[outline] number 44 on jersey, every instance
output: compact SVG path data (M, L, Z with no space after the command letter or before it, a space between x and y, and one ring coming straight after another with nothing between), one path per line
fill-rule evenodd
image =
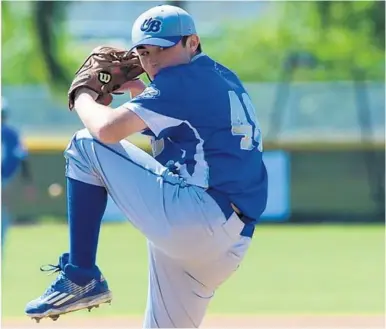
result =
M235 91L229 91L230 104L231 110L231 117L232 135L239 135L243 136L240 142L240 148L243 150L251 150L255 148L258 142L258 150L262 153L263 147L262 142L262 138L260 126L257 120L256 115L255 109L249 96L245 93L242 94L242 102Z

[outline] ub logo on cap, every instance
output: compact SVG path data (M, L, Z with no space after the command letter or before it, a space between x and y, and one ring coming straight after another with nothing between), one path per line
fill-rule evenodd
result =
M181 40L183 36L188 36L196 34L195 24L191 15L179 7L168 5L160 5L152 8L140 15L135 21L132 28L131 41L131 50L139 46L147 45L165 48L175 46Z
M142 32L151 32L156 33L160 31L161 30L162 22L162 21L156 19L150 18L144 21L140 28Z

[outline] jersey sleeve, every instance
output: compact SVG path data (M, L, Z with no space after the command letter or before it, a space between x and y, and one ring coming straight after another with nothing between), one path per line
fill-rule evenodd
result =
M139 116L146 124L153 133L158 137L164 137L169 128L177 126L184 122L178 118L181 114L181 98L178 83L178 79L169 76L165 74L165 76L158 77L139 95L123 105L125 107L131 110Z

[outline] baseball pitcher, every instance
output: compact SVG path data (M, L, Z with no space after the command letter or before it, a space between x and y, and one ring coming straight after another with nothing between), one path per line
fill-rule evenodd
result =
M76 75L69 91L69 108L77 113L86 128L75 133L65 152L66 164L68 217L70 236L70 251L61 255L57 266L50 266L59 275L42 296L28 303L25 314L38 320L47 316L55 320L62 314L92 307L111 301L112 294L96 263L96 256L100 227L109 194L130 222L147 238L149 266L148 298L144 321L144 328L199 327L216 289L236 271L243 259L252 240L255 226L267 204L267 174L262 158L263 145L261 132L250 97L235 73L203 53L192 17L185 11L175 6L161 5L150 9L138 17L132 28L132 48L128 51L100 46L92 52ZM124 139L128 136L139 132L151 137L153 157ZM126 91L131 92L131 100L115 109L108 106L112 99L111 94ZM147 86L138 78L144 71L152 82Z

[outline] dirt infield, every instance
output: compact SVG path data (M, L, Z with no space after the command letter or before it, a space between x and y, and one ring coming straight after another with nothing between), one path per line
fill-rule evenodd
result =
M339 328L352 329L360 328L365 329L376 329L385 328L384 316L285 316L256 316L250 315L214 316L212 315L207 317L201 328L248 328L271 329L304 329L308 328L329 329ZM38 324L28 318L24 319L4 320L2 324L2 328L17 329L28 329L32 328L43 329L52 329L57 328L61 329L84 328L141 328L142 321L141 317L136 316L117 318L101 318L97 317L91 318L71 318L68 316L62 318L55 322L49 319L43 320Z

